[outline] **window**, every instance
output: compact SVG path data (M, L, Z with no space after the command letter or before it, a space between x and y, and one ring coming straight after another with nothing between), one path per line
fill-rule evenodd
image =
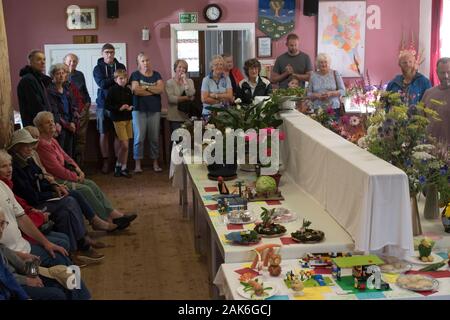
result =
M199 36L198 31L177 31L177 56L180 59L184 59L188 64L189 68L189 72L199 72Z
M441 37L441 57L450 57L450 38L447 33L450 28L450 0L444 0L443 3L443 11L441 27L440 31Z

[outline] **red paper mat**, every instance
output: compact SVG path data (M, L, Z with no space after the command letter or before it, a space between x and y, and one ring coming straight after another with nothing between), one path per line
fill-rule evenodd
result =
M204 188L205 192L218 192L218 188L216 187L206 187Z
M212 211L216 210L218 209L218 205L217 204L214 204L210 205L206 205L206 208Z
M405 273L407 274L418 274L423 275L430 276L434 278L449 278L450 276L450 271L442 270L444 271L427 271L429 272L423 271L409 271Z
M227 227L228 230L241 230L245 229L243 227L243 225L237 224L228 224Z
M296 242L290 237L280 237L280 241L281 241L283 245L298 244L298 242Z
M332 274L331 268L319 267L313 269L316 274L327 275Z
M280 205L282 204L280 200L268 200L264 202L268 203L266 204L269 205Z
M244 273L248 273L252 274L253 277L255 277L259 276L259 273L252 269L248 268L245 268L241 269L235 270L235 272L241 275L246 274Z

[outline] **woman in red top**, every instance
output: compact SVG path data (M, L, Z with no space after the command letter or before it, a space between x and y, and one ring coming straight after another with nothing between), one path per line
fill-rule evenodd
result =
M57 179L59 183L66 185L70 190L74 189L81 192L96 213L104 220L109 221L117 225L119 230L127 228L129 225L137 216L136 214L125 214L113 208L111 203L94 181L85 178L85 174L74 160L65 153L58 143L53 137L56 131L53 113L42 111L35 117L34 122L40 133L40 139L36 150L47 171Z

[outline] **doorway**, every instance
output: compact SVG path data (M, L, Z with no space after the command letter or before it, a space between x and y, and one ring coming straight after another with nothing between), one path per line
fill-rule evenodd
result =
M232 23L228 24L171 24L171 66L178 59L182 59L186 60L189 66L188 74L194 83L196 91L196 103L201 104L201 84L203 79L210 70L209 64L213 56L228 53L232 55L234 60L234 65L242 70L245 60L255 57L255 25L252 23Z

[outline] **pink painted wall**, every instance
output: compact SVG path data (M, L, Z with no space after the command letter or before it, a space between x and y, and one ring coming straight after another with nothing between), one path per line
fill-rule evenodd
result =
M18 106L15 89L19 80L19 70L27 63L26 54L33 48L43 48L43 44L55 44L72 43L72 36L78 34L97 34L99 42L127 42L128 69L135 70L134 58L141 51L145 51L149 54L155 70L160 71L164 79L171 77L170 44L170 23L178 23L178 13L182 11L195 11L200 13L200 22L205 22L201 16L202 9L208 3L213 2L220 3L224 12L222 22L257 22L257 0L191 0L187 1L171 0L159 1L119 0L120 14L119 20L106 19L106 0L40 0L3 0L8 41L14 105ZM380 6L382 30L366 30L366 67L369 71L374 83L391 79L398 72L397 61L398 48L403 32L419 35L419 22L420 0L367 0L367 5L375 4ZM99 10L99 30L75 31L67 31L65 27L65 7L75 3L80 6L97 6ZM302 15L303 0L297 0L297 11L295 32L300 36L302 49L313 58L316 54L317 24L317 17L307 17ZM273 43L274 58L285 51L285 38ZM151 34L151 41L141 41L141 29L145 26L149 26ZM258 29L257 36L263 35Z

